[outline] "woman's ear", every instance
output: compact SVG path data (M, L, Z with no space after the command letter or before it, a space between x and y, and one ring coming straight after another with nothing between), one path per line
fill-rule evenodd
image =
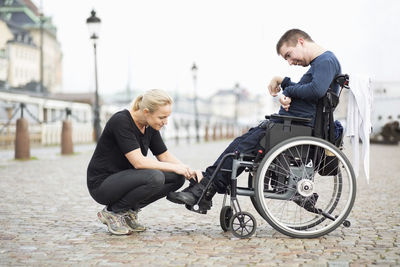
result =
M143 111L144 114L147 115L151 112L150 111L148 108L144 108Z

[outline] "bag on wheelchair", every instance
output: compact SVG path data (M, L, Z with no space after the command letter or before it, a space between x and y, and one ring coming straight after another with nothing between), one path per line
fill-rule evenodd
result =
M267 119L272 118L278 118L283 120L283 123L276 123L272 121L268 121L268 123L264 126L266 130L265 135L260 141L260 145L266 150L264 151L269 151L273 147L279 143L285 140L293 137L302 136L311 136L312 132L312 128L310 126L306 126L298 123L296 125L295 121L309 122L309 119L297 118L286 116L274 114L266 117Z

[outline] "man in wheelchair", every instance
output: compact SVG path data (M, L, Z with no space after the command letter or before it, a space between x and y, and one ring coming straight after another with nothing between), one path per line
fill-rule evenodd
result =
M282 56L291 65L299 65L304 67L311 66L308 70L302 77L298 83L292 82L290 78L274 77L269 84L268 88L271 96L277 96L279 91L283 91L280 97L281 108L278 113L279 115L299 117L309 119L302 122L306 126L314 126L318 100L325 96L329 87L336 92L340 89L337 83L331 84L335 77L341 73L341 67L339 62L334 54L315 43L308 34L301 30L297 29L291 29L284 34L277 43L276 48L278 55ZM233 152L256 155L260 150L265 148L261 146L260 141L273 124L282 120L271 116L271 118L252 128L245 134L237 138L229 145L212 166L207 167L205 171L198 175L199 182L191 182L190 186L179 192L170 192L166 198L175 203L184 204L189 209L198 202L205 189L207 189L202 200L199 204L201 210L209 210L212 204L211 200L215 193L225 193L227 188L230 184L231 177L231 173L224 171L219 171L213 179L211 184L207 187L211 177L219 164L226 154ZM222 164L222 169L228 170L232 168L233 158L226 158ZM311 195L312 201L316 201L317 195ZM239 168L236 176L238 176L244 168ZM268 151L262 151L263 154Z

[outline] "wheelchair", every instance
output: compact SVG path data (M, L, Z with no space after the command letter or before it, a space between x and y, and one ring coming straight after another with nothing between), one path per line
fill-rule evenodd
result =
M342 151L342 134L338 139L334 135L334 129L333 112L338 103L343 87L348 89L349 77L346 73L336 77L331 84L330 89L334 82L338 83L340 90L338 94L329 89L326 95L318 101L314 127L305 126L311 119L277 115L266 116L266 119L280 120L282 122L270 124L260 143L264 150L258 151L256 155L243 154L238 152L226 154L222 159L212 175L208 184L192 210L199 212L199 203L204 197L208 188L218 172L231 172L231 182L224 197L223 204L220 214L220 226L225 231L231 231L233 235L239 238L248 238L255 233L257 225L256 220L252 214L241 209L237 196L249 196L257 212L275 229L282 234L295 238L315 238L320 237L331 232L341 225L349 228L350 224L347 218L354 204L356 193L356 180L352 166ZM237 175L239 168L244 168L248 173L248 188L237 187ZM222 164L229 157L233 158L232 170L221 169ZM230 194L229 205L225 202Z

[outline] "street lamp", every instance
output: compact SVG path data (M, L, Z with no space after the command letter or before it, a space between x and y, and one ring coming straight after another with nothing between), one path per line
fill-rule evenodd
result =
M240 87L239 83L236 83L234 87L235 104L234 115L234 120L237 126L238 122L238 117L240 94Z
M94 48L94 53L95 81L95 98L94 117L94 121L95 139L97 143L98 141L101 133L100 118L100 112L99 101L98 88L97 65L97 55L96 51L97 47L96 48L98 36L100 29L101 20L97 17L96 18L96 13L93 9L91 12L91 16L86 20L86 24L87 24L90 36L91 41L92 40Z
M200 142L199 131L199 116L197 102L198 102L197 91L197 71L198 69L195 63L193 63L193 65L191 69L193 77L194 96L194 105L195 121L196 137L196 141L199 142Z

